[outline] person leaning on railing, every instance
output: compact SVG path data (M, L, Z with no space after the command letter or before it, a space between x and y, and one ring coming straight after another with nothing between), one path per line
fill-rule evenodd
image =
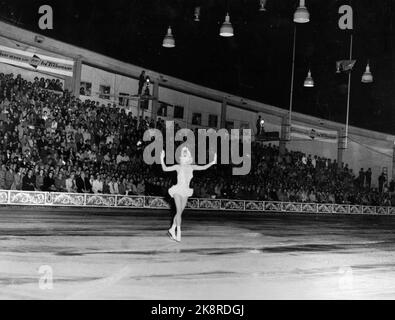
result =
M17 168L15 175L14 173L14 178L13 183L11 187L11 190L22 190L22 178L23 180L22 171L21 173L22 169L20 167L18 170Z
M85 172L82 171L80 175L76 179L77 192L80 193L91 193L92 191L92 187L89 180L89 177L86 176Z
M55 184L56 191L61 192L65 192L67 191L66 186L66 182L64 178L62 173L58 173L55 179Z
M68 193L76 193L77 191L77 189L75 181L75 173L73 172L71 172L70 176L66 179L65 183L66 185L66 189Z
M106 176L104 179L102 193L105 194L110 194L110 178Z
M43 191L52 192L56 192L57 190L55 186L55 181L53 176L53 172L51 170L48 175L44 179Z
M5 164L2 164L0 170L0 190L5 190L6 188L6 179L5 181L7 170Z
M33 174L33 170L29 169L27 175L24 176L22 180L22 190L25 191L36 191L36 179Z
M92 185L92 191L94 194L98 194L103 193L103 182L101 178L101 177L100 173L96 178L94 178Z
M35 184L36 188L38 191L42 191L44 186L44 178L45 178L44 174L44 170L40 169L42 170L40 170L38 175L36 175L35 180L36 178Z
M12 167L10 166L6 173L5 178L5 189L7 190L11 190L11 187L14 181L14 171Z

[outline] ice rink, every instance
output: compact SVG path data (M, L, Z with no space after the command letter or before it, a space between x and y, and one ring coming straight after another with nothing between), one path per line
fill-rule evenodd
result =
M169 211L135 211L127 210L27 208L1 207L0 212L0 299L228 299L395 299L395 217L373 216L341 216L242 214L219 212L185 212L183 223L183 241L179 244L169 239L166 234L171 219Z

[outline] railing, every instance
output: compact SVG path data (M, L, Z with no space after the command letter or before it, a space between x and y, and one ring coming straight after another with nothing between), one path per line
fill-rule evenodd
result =
M114 195L64 193L48 192L8 191L0 190L0 205L25 206L70 207L105 208L136 209L170 209L170 205L166 199L161 197L147 196L136 196ZM225 199L202 199L190 198L187 204L187 208L192 210L242 212L290 213L323 214L353 214L376 215L395 215L395 207L385 207L354 205L330 204L296 203L275 202L267 201L223 200Z

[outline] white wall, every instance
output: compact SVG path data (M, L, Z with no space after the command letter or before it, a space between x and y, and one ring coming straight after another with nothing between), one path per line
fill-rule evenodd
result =
M90 82L92 85L92 96L81 96L82 101L88 99L98 101L103 104L114 103L118 105L119 100L118 97L119 93L126 93L132 95L138 94L138 80L121 75L112 73L107 71L86 65L82 65L81 82ZM100 85L110 86L111 90L110 94L113 95L108 99L99 99ZM137 100L130 100L129 103L130 111L137 117ZM152 101L150 101L148 111L144 110L144 116L151 116L152 112Z
M192 117L194 112L201 113L202 117L202 127L209 127L209 114L218 116L218 126L220 125L222 104L221 103L206 99L191 95L189 95L189 104L188 123L191 124L192 122ZM193 125L190 126L194 127Z
M192 95L187 94L163 87L159 87L159 101L164 102L172 106L179 106L184 107L184 115L183 119L174 119L178 123L183 126L190 128L201 127L208 127L209 121L209 114L217 115L218 119L218 124L219 126L221 115L221 103ZM192 125L192 121L193 113L200 113L202 116L202 121L201 126ZM173 119L174 111L174 107L170 107L168 111L168 119Z
M189 95L169 89L161 87L159 87L159 101L171 105L171 107L168 107L167 114L167 119L170 119L177 123L182 127L190 127L187 120L189 111L189 102L190 100ZM184 107L184 115L183 119L173 119L174 113L174 106L179 106Z
M301 141L296 138L292 138L294 139L287 145L287 149L295 151L300 151L309 155L315 155L333 160L337 160L338 152L338 143L331 143L320 141L315 140L311 141Z

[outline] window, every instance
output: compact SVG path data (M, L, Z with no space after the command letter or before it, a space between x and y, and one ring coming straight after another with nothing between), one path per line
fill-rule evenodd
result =
M89 96L91 96L92 92L91 91L92 87L92 83L86 82L81 82L80 91L80 95Z
M218 124L218 117L219 116L210 114L209 117L209 124L208 124L210 128L217 128Z
M167 106L167 104L163 102L159 102L159 107L157 115L159 116L166 117L167 117L168 104Z
M151 100L147 97L142 97L140 100L140 107L145 110L148 110L149 106L149 101Z
M174 109L174 118L179 119L183 119L184 117L184 107L180 106L175 106Z
M149 85L146 85L145 89L143 93L143 97L144 96L150 97L151 96L150 87Z
M240 125L240 129L250 129L250 125L249 122L241 122Z
M111 88L110 86L100 85L99 90L100 93L99 96L100 99L110 99Z
M226 130L229 130L234 129L234 122L232 121L226 121Z
M244 130L249 129L250 129L250 123L248 122L241 122L240 125L241 134L245 135L244 134Z
M202 117L201 113L193 113L192 118L192 124L195 125L199 125L200 127L201 123Z
M119 105L121 106L128 107L129 105L129 99L127 97L130 95L127 93L119 93Z

